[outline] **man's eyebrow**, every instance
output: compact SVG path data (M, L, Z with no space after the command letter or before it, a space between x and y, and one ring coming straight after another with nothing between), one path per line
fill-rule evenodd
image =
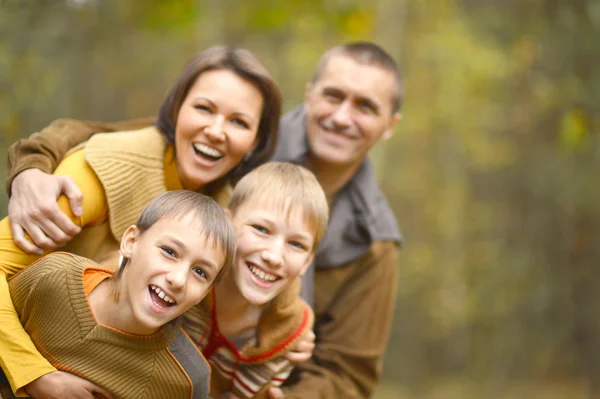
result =
M362 103L369 106L370 107L377 113L379 113L381 109L381 106L375 101L370 98L362 96L358 96L357 101L358 103Z

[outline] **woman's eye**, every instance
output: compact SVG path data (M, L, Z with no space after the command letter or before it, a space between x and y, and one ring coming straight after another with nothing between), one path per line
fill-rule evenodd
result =
M262 233L268 233L268 230L265 228L259 225L252 225L253 228L258 231Z
M166 254L171 257L176 257L176 255L177 255L175 251L168 247L161 247L161 250Z
M194 271L196 274L203 278L207 279L207 273L201 268L195 268Z
M195 109L206 112L210 112L210 108L204 105L197 105L193 107L195 108Z
M250 128L249 124L245 121L241 119L237 118L236 118L232 120L233 123L245 129L249 129Z

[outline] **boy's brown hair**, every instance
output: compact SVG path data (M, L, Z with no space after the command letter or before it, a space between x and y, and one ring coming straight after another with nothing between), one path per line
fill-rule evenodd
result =
M329 208L326 196L322 188L313 173L301 166L290 163L280 162L270 162L255 169L240 180L235 187L227 206L233 214L242 206L249 201L256 203L265 202L278 206L289 217L292 211L298 207L302 210L306 222L310 229L314 231L315 241L313 247L314 252L318 243L325 234L329 216Z
M194 227L198 229L198 234L210 241L225 253L225 262L214 281L217 282L229 266L233 263L236 247L236 236L228 216L224 210L210 197L196 192L185 190L176 190L166 192L156 197L144 208L135 225L142 234L151 228L155 223L164 218L180 219L191 214ZM116 282L120 279L124 268L128 262L128 258L123 258L118 270L111 279Z

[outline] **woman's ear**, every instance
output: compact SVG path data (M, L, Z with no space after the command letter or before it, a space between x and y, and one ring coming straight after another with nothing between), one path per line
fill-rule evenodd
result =
M134 248L136 242L138 238L140 233L139 229L134 225L130 225L127 229L123 235L121 240L120 249L121 255L126 258L131 258Z

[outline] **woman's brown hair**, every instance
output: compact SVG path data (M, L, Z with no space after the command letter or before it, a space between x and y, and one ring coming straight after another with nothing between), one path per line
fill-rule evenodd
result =
M264 103L257 132L257 144L251 154L225 176L207 187L207 195L228 181L236 181L254 168L268 161L271 157L275 149L277 141L277 133L281 111L281 93L279 87L265 67L260 63L252 53L244 49L215 46L203 51L194 58L186 68L168 94L160 109L156 125L169 144L175 144L175 131L179 110L191 87L202 73L213 70L228 70L256 86L262 94Z

